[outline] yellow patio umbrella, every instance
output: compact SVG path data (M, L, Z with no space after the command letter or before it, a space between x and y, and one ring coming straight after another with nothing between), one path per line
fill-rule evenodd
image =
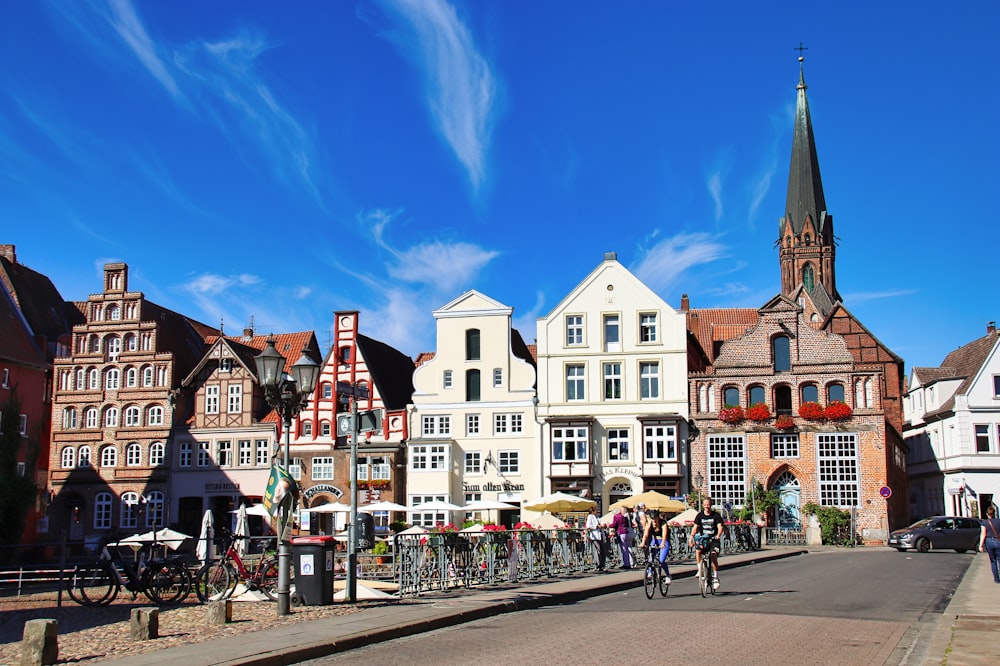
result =
M656 491L647 491L624 499L612 504L610 508L613 510L623 507L634 507L640 503L644 504L647 509L654 509L667 512L681 512L688 508L684 502L678 500L674 500L667 496Z

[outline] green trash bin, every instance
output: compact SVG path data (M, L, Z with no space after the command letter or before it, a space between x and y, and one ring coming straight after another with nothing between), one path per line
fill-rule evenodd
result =
M324 535L314 535L294 538L291 542L294 571L295 593L291 596L292 605L329 605L333 603L333 596L335 537Z

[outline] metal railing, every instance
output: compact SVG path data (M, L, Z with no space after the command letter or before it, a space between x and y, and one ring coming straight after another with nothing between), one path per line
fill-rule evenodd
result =
M580 530L518 530L497 532L396 535L393 539L393 568L400 596L412 596L427 592L524 582L544 578L571 576L597 568L599 554L597 542L586 540ZM745 524L728 525L721 541L722 554L760 550L760 545L757 527ZM668 560L676 562L694 559L694 551L688 545L689 530L684 527L672 527L670 531L671 548ZM616 545L606 540L608 564L614 566Z
M764 528L764 533L767 545L806 545L805 531L801 529L797 529L773 527Z

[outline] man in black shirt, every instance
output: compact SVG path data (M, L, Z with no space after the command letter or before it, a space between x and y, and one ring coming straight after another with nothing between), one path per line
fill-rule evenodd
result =
M724 521L720 513L712 510L711 498L704 498L703 503L703 510L697 514L693 521L694 525L689 546L694 547L695 535L702 534L710 539L704 550L709 552L713 578L713 588L718 589L720 585L718 575L718 554L721 548L720 540L724 529ZM703 554L703 549L696 549L696 558L700 573Z

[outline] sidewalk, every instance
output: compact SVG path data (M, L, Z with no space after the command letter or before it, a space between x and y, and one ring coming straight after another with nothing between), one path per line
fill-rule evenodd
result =
M505 613L536 608L634 588L639 584L635 570L599 575L595 574L499 590L489 589L421 597L422 602L380 605L352 614L281 626L267 631L233 636L200 643L194 643L104 662L118 666L232 665L269 666L297 663L376 643L434 630ZM720 560L720 568L727 569L807 553L805 548L784 547L727 556ZM670 565L673 579L693 576L696 569L693 564Z
M928 649L927 664L946 664L950 666L970 666L1000 663L1000 586L993 582L989 559L985 553L978 553L938 623L933 640Z

